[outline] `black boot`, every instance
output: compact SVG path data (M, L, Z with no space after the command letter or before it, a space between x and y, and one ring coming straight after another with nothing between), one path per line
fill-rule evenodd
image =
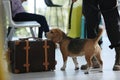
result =
M116 54L115 59L115 63L113 67L113 71L120 71L120 47L116 47L115 50Z

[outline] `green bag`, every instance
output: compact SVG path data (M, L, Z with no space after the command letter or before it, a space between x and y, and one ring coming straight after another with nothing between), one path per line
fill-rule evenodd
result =
M69 23L70 25L68 25L69 28L68 28L68 36L72 37L72 38L80 37L81 36L81 25L83 25L81 24L81 20L82 20L82 0L78 0L78 1L74 3L72 8L71 18L70 18L70 13L69 13L69 19L71 19L69 20L71 22ZM70 8L69 8L69 12L70 12ZM71 6L72 6L72 5ZM71 21L70 20L71 20Z

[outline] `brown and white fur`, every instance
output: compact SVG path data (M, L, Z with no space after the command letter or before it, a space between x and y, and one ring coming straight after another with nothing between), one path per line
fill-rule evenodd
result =
M82 56L84 55L87 62L87 67L88 65L87 71L86 69L85 74L88 74L90 69L92 66L92 62L91 60L94 55L97 58L98 62L100 65L100 72L102 72L102 68L103 62L102 62L100 54L101 54L101 49L98 43L98 42L101 37L103 30L101 27L99 30L99 32L97 36L95 37L97 38L91 39L85 39L71 38L66 35L63 31L57 28L56 29L52 29L48 32L47 33L46 35L48 39L50 39L54 42L59 44L63 59L64 63L61 69L61 70L65 70L68 56L72 57L73 61L75 65L75 68L76 70L79 69L77 59L76 57L78 56Z

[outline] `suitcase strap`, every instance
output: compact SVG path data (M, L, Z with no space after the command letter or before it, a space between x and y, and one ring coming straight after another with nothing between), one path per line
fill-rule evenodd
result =
M30 41L26 40L25 39L26 45L24 48L26 51L26 63L22 66L26 67L26 72L29 72L29 65L30 67L29 60L29 48L30 50L29 42Z
M50 47L47 45L47 40L44 41L44 46L43 47L45 51L45 62L42 64L45 66L45 70L48 70L48 64L49 66L48 57L48 51L46 50Z

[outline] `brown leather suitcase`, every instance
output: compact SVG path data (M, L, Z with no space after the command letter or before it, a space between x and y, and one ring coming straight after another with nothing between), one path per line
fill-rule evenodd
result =
M10 63L11 71L14 73L20 73L35 72L48 71L55 70L56 61L55 58L55 48L56 46L52 41L48 40L38 40L34 41L26 40L18 40L14 41L9 41L8 43L9 55Z

